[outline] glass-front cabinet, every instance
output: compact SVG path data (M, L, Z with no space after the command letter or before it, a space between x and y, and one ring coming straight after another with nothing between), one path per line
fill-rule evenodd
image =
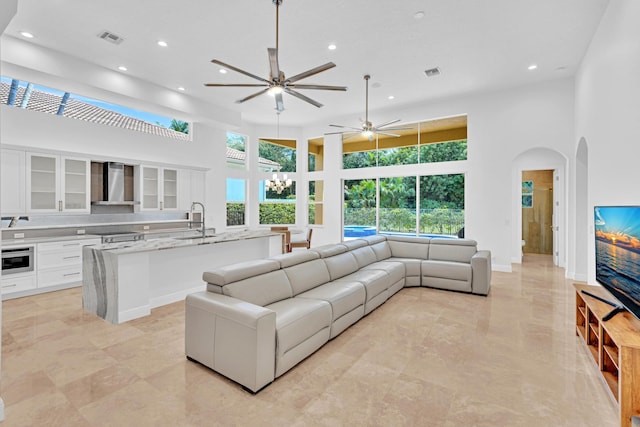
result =
M31 212L45 213L50 212L89 212L90 206L90 161L85 159L65 157L40 153L27 153L27 210Z
M178 208L178 171L174 169L151 166L141 166L141 180L142 202L141 209L146 210L170 210Z

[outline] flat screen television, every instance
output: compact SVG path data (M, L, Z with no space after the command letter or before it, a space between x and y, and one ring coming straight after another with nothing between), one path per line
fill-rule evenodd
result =
M595 237L595 255L596 281L606 289L631 313L640 320L640 206L595 206L594 211ZM611 315L623 308L617 307Z

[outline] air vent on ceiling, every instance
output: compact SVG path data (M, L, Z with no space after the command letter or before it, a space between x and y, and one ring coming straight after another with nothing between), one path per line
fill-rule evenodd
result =
M424 71L427 77L432 77L440 75L441 72L439 68L437 67L429 69L428 69Z
M121 43L121 42L125 40L121 37L111 32L107 31L103 31L98 34L98 37L104 40L117 45Z

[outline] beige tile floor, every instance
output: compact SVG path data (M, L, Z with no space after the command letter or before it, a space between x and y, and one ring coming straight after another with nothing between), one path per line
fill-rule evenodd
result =
M544 256L529 256L511 273L494 272L490 297L485 297L428 289L405 289L258 394L253 396L231 381L184 358L184 303L177 303L154 310L150 316L115 327L82 310L80 289L73 289L3 302L1 395L5 403L5 426L462 426L582 426L604 427L618 425L616 410L591 360L574 333L574 296L570 280Z

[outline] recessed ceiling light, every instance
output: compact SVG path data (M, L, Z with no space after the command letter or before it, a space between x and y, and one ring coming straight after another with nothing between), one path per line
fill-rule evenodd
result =
M396 98L392 95L389 95L388 98L390 100L392 100Z
M25 31L20 32L21 35L26 38L34 38L34 35L32 33Z
M425 12L423 11L419 11L415 13L414 16L415 19L420 19L424 18L425 14Z
M162 47L166 47L168 46L167 42L161 40L157 42L158 45Z
M537 69L537 65L535 64L533 64L529 66L528 69L529 70L533 70Z
M122 66L120 66L117 68L121 71L127 71L127 67L120 65Z
M181 86L181 87L176 88L180 91L185 91L185 88Z
M338 47L334 44L330 44L328 47L329 50L334 50Z
M218 71L222 74L226 74L227 72L227 70L225 69L221 69Z

